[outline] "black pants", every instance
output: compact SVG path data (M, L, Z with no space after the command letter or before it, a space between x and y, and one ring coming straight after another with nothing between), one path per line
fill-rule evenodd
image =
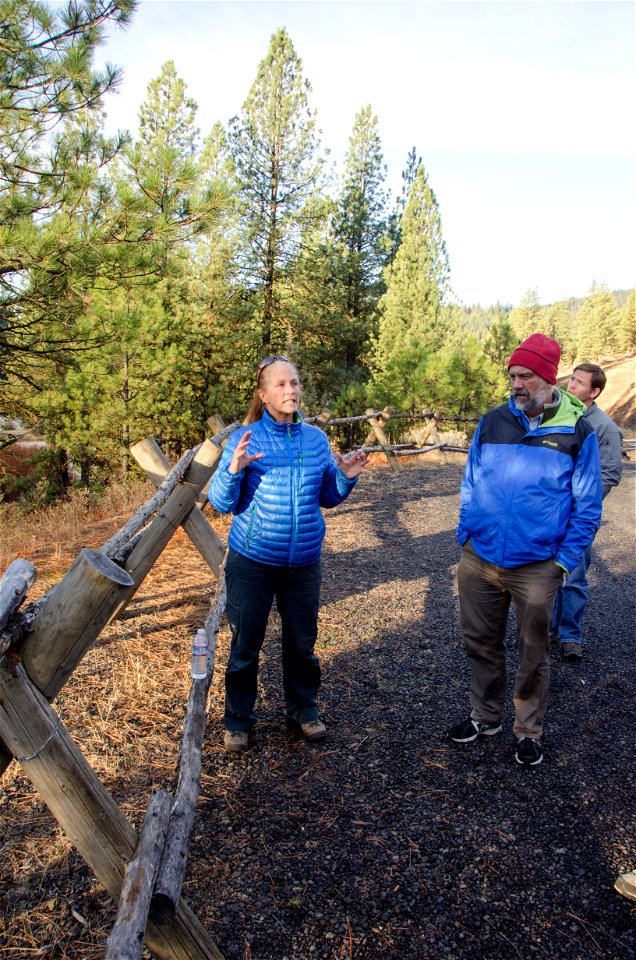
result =
M298 567L279 567L258 563L229 549L225 570L227 589L227 614L232 634L231 647L225 678L226 699L225 706L225 727L230 730L249 730L255 723L254 707L256 699L259 657L274 596L282 622L283 682L287 716L299 724L318 718L317 695L320 684L320 666L314 651L317 634L317 621L321 580L321 562Z

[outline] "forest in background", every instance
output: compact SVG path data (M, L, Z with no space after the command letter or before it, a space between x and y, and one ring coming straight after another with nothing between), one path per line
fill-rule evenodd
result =
M400 196L389 196L377 115L363 104L354 120L342 171L330 173L301 61L284 27L273 35L239 115L202 133L197 126L197 106L169 61L150 84L140 112L138 135L104 136L102 102L121 77L115 67L96 72L92 59L108 25L127 26L134 15L134 0L86 0L56 9L26 0L0 0L0 415L30 427L47 442L31 484L41 498L53 497L71 481L67 464L74 463L81 485L99 484L130 472L129 446L152 434L168 454L179 454L204 438L207 417L241 418L253 390L255 366L264 355L283 352L297 365L304 386L303 409L309 415L326 408L339 417L390 404L402 412L434 407L456 417L474 417L506 396L505 361L521 339L538 330L558 339L564 360L610 358L636 349L636 291L614 291L594 282L586 298L542 305L537 291L529 290L519 305L466 306L455 302L439 206L424 163L415 147L405 159Z

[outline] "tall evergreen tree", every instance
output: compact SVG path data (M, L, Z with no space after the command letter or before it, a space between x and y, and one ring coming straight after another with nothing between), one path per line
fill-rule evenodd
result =
M98 114L103 95L117 85L121 73L110 66L100 73L92 68L92 57L109 21L126 27L136 4L130 0L84 0L53 11L49 4L20 0L2 0L0 14L0 362L5 374L32 386L38 379L44 364L62 363L72 352L86 347L79 337L76 322L84 310L85 290L101 269L104 234L100 209L104 199L98 180L99 169L121 148L121 139L105 140L93 118ZM84 230L79 230L74 211L92 207L92 216L84 219Z
M440 213L435 195L429 184L424 167L420 166L413 181L401 223L402 241L393 262L385 271L386 290L379 303L379 331L374 343L371 365L374 384L378 388L400 397L400 382L393 377L397 367L403 368L405 363L417 367L424 355L438 350L444 342L442 308L449 284L449 264L442 232Z
M576 352L576 340L573 329L572 317L568 301L559 301L544 309L545 317L544 332L560 344L562 360L573 360Z
M612 357L617 349L617 337L618 315L615 297L609 290L606 284L598 284L594 282L577 315L578 337L577 357L585 360Z
M636 349L636 289L631 289L625 302L619 312L617 336L618 342L618 349L622 352L633 353Z
M413 146L407 157L407 164L401 175L402 183L400 196L396 198L394 211L389 218L388 225L389 251L388 262L392 262L401 242L401 222L412 184L419 168L422 164L422 158L417 156L415 145Z
M309 105L310 84L302 77L302 64L285 29L281 28L272 36L267 55L259 66L256 79L243 106L242 115L230 121L229 137L241 199L249 253L245 263L246 280L261 296L260 325L262 350L269 351L285 338L285 323L278 291L302 235L307 213L307 204L317 186L322 165L317 156L318 144L315 116Z
M387 196L383 186L386 174L382 153L377 119L368 104L356 116L345 162L344 182L338 201L334 225L338 278L342 293L345 322L339 332L345 370L351 372L358 363L372 329L372 319L381 290L382 271L386 257L383 241L386 235L385 211Z
M213 184L201 179L196 153L199 147L195 122L196 105L189 99L170 62L150 85L140 115L140 138L110 172L111 196L108 213L113 242L107 266L87 297L85 324L101 341L100 348L84 356L80 375L75 368L63 373L36 405L57 412L56 436L69 447L90 445L96 462L112 463L116 456L127 473L129 446L143 434L154 433L175 450L202 434L201 404L197 402L196 380L191 375L194 338L190 307L189 268L193 238L214 222L221 202Z
M512 309L510 313L509 321L520 343L535 332L548 333L543 328L544 324L541 305L537 291L531 288L524 295L519 306Z

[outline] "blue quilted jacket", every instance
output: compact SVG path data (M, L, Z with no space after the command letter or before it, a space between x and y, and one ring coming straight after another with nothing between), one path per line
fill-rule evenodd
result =
M601 519L601 479L599 449L596 435L583 416L584 405L569 394L555 390L556 402L546 406L545 420L532 430L524 414L516 409L513 400L487 413L481 420L471 443L461 491L461 505L457 536L462 546L470 539L473 549L484 560L500 567L509 568L552 558L569 572L576 567L586 547L592 542Z
M237 430L231 435L209 489L209 502L221 513L233 513L233 518L228 543L235 551L256 561L274 566L299 566L319 561L326 526L320 507L333 507L344 501L358 480L349 480L338 467L325 434L317 428L298 420L292 423L278 423L264 410L261 420ZM252 431L248 449L250 456L261 451L265 455L240 473L232 475L228 469L236 445L247 429Z

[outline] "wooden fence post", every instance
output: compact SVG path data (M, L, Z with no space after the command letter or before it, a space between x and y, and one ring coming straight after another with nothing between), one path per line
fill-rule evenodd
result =
M137 843L136 834L45 699L30 680L22 664L14 657L5 657L0 664L0 734L56 820L115 902L119 900L126 864L133 858ZM222 954L185 902L181 899L174 921L160 928L149 921L146 939L147 945L162 960L223 960Z
M193 508L201 490L214 471L216 465L222 454L222 448L210 440L206 440L201 446L182 482L173 492L144 533L140 541L128 558L125 567L134 581L134 586L125 591L113 602L112 620L120 614L145 578L176 530Z
M193 510L184 520L182 524L184 530L198 550L207 564L218 577L225 550L224 545L196 503ZM170 469L169 461L159 446L153 438L148 438L130 447L130 452L153 483L158 486L163 482Z
M324 409L314 420L315 425L321 429L321 430L325 431L328 423L331 419L331 411L328 409Z
M372 427L363 446L367 446L377 438L377 442L381 445L385 454L387 460L392 469L398 471L400 468L398 460L390 449L390 445L383 428L384 423L388 422L394 410L389 407L385 407L381 414L377 417L370 420ZM374 412L371 407L364 412L368 415Z
M420 445L422 448L430 437L433 444L440 447L439 455L444 463L448 463L448 459L444 450L442 449L443 443L439 434L437 427L439 411L434 412L427 408L423 413L429 422L420 440Z

